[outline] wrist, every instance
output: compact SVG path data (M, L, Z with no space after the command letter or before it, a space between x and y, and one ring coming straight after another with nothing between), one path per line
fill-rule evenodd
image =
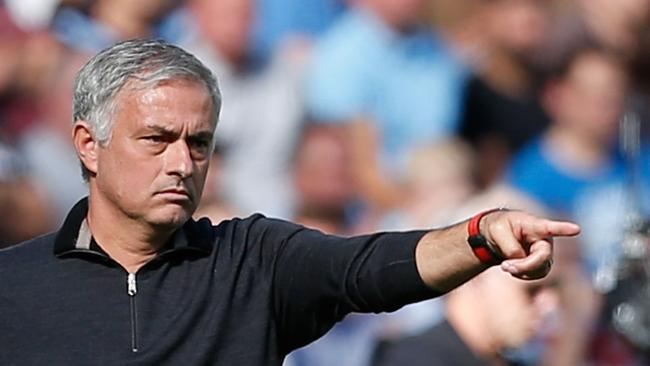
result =
M480 212L471 218L468 223L468 236L467 240L474 254L483 264L490 265L497 265L504 261L506 258L496 245L483 234L485 228L484 217L492 213L504 210L500 208L496 208Z

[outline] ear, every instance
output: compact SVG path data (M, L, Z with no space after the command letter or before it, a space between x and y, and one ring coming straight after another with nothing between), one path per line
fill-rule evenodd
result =
M89 124L85 121L76 121L73 127L72 135L73 139L73 143L78 156L83 165L93 174L97 174L97 162L99 143L95 138Z

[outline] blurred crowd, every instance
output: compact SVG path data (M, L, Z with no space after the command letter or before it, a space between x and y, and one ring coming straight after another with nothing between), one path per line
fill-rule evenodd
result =
M214 221L258 212L295 221L331 234L352 235L381 230L404 230L444 226L485 208L508 207L576 221L584 227L580 238L556 243L556 266L547 280L526 284L490 270L442 299L409 306L392 315L350 316L319 341L293 353L286 362L291 366L348 365L460 364L587 365L649 365L650 343L632 339L611 320L622 263L629 257L629 236L640 237L646 247L650 207L650 118L650 0L54 0L0 0L0 248L56 229L72 205L88 192L70 138L73 81L77 70L97 51L123 39L159 37L191 51L216 73L222 93L223 105L207 184L197 216L209 216Z

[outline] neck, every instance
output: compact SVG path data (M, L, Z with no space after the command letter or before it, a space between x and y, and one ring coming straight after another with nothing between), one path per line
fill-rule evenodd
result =
M600 168L608 158L609 154L609 147L596 139L591 138L581 131L575 131L571 129L558 126L553 126L547 133L546 140L554 153L554 155L564 157L561 161L580 172L588 172ZM566 157L571 157L570 162Z
M96 193L91 183L90 190L89 208L87 218L89 227L95 241L108 255L130 273L135 273L158 253L171 237L174 230L168 230L162 231L147 224L131 218L110 202L103 196Z

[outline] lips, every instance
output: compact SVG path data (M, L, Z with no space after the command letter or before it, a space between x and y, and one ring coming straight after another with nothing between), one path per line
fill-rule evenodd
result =
M161 194L170 198L181 199L190 199L191 201L191 196L188 191L182 188L170 188L159 191L158 194Z

